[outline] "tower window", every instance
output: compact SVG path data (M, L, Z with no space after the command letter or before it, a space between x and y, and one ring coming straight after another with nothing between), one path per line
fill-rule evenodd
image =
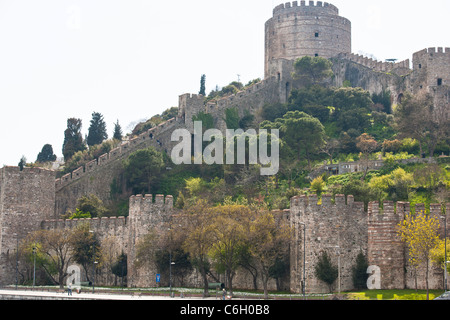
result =
M437 79L437 84L438 86L442 86L442 79L440 78Z
M419 63L419 69L423 68L422 67L421 63L420 65Z
M319 37L319 33L317 31L315 34L316 39L317 38Z

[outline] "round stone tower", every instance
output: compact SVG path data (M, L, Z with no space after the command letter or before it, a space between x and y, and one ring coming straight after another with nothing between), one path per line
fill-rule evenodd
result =
M279 59L294 60L304 56L318 56L326 58L330 58L342 53L351 53L351 22L347 19L340 16L338 8L331 4L318 1L315 5L314 1L309 1L309 5L306 5L306 1L295 1L291 3L282 4L276 7L273 11L273 17L265 23L265 77L272 76L269 70L271 61Z

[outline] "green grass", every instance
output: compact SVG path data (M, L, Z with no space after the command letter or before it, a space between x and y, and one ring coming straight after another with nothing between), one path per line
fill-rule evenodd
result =
M365 291L357 292L346 293L347 298L350 300L426 300L426 290L370 290ZM429 300L432 300L445 292L442 290L429 290Z

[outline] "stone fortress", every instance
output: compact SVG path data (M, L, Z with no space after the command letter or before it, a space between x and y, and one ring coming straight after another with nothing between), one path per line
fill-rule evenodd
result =
M128 217L69 220L60 220L60 215L75 209L77 200L84 195L94 194L107 203L110 199L112 182L120 177L122 162L131 152L152 146L169 154L175 143L171 141L171 134L175 129L186 128L193 132L192 117L201 112L212 114L216 128L225 129L224 112L229 108L236 108L242 117L247 111L256 116L265 103L286 103L291 90L301 85L292 77L294 60L306 55L326 57L332 61L334 74L331 85L341 87L345 81L374 93L390 90L395 105L406 91L417 93L424 91L432 94L436 107L449 117L450 48L429 48L413 53L412 66L409 60L395 63L377 61L351 53L351 22L339 15L339 9L329 3L318 1L296 1L277 6L265 26L265 79L243 91L216 101L205 103L205 97L194 94L184 94L179 97L179 112L178 116L124 143L117 148L69 174L55 180L56 172L34 168L3 167L0 171L0 285L15 283L15 254L18 243L31 232L41 229L69 229L87 221L102 240L112 239L116 251L126 253L128 257L128 286L148 287L155 286L154 274L157 270L142 270L134 267L136 243L153 227L168 228L171 224L182 225L183 217L173 207L171 195L131 196ZM397 224L411 208L408 203L370 203L367 211L351 197L337 196L333 199L324 195L320 205L316 196L292 198L290 209L278 213L284 223L289 223L296 232L290 248L290 276L283 280L283 286L295 292L302 292L302 279L306 274L306 291L314 293L327 292L328 288L314 277L314 266L321 252L326 250L335 263L339 260L340 274L339 288L343 291L352 289L351 270L359 253L363 252L368 258L369 265L380 267L381 289L415 288L414 270L408 263L407 254L395 231ZM443 271L437 267L431 271L430 287L443 288ZM250 275L241 271L233 283L235 287L252 288ZM189 285L202 287L198 275L189 276ZM441 206L432 204L429 211L433 215L441 215ZM423 270L419 270L418 286L424 288ZM107 279L102 279L104 285L112 285ZM424 206L419 204L415 210L421 210ZM442 235L445 227L441 223Z

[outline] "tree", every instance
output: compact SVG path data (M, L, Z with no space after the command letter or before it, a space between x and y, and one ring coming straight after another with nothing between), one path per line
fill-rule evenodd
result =
M294 79L302 80L306 85L312 85L319 84L332 77L333 76L332 65L331 61L321 57L313 57L306 56L299 59L294 63L294 67L295 71L293 75Z
M74 261L82 266L85 272L88 281L95 281L89 277L94 276L92 273L93 263L101 261L102 255L101 244L97 234L94 232L90 232L90 224L81 224L76 227L73 232L71 236L71 244L73 248L73 257Z
M74 118L67 119L67 128L64 133L63 154L65 161L68 161L76 152L80 151L84 151L86 148L81 134L82 120Z
M401 237L401 240L405 243L408 248L410 262L415 268L424 263L426 268L425 276L427 295L427 301L429 298L429 268L433 250L435 250L439 243L439 236L438 232L440 227L438 218L427 215L423 210L414 215L410 214L407 214L404 220L399 225L399 230L398 232Z
M214 262L216 270L220 273L225 273L230 294L233 294L233 287L232 283L237 269L240 265L242 251L246 249L246 238L249 232L249 224L251 211L247 206L239 205L221 205L211 208L213 216L211 220L211 232L212 244L209 253L209 255Z
M119 140L121 141L123 137L123 135L121 127L119 123L119 120L117 120L117 121L114 125L113 139Z
M104 206L103 201L99 199L96 195L92 194L91 194L87 196L83 196L79 199L78 200L77 205L77 209L82 212L86 214L88 213L90 214L92 218L100 217L104 216L107 212L108 211L106 207Z
M363 164L365 165L364 176L363 174L362 180L365 180L369 167L369 158L370 154L374 152L378 147L378 144L376 140L371 136L366 133L363 134L357 138L357 145L356 143L357 148L361 151L362 155L361 159Z
M199 94L205 96L206 96L206 85L205 87L206 81L206 75L203 74L201 77L201 82Z
M303 153L308 161L308 165L311 170L311 155L318 153L325 143L325 131L324 127L317 118L315 118L303 112L297 111L291 111L286 113L283 118L277 120L273 123L266 121L261 124L262 129L266 129L280 128L281 139L294 150L296 150L298 160L302 159Z
M319 197L326 189L326 183L323 178L324 177L320 176L316 178L311 182L311 188L310 186L311 191L318 195Z
M450 237L449 239L448 237L446 242L445 239L439 240L438 243L437 247L431 251L431 258L434 263L439 266L444 270L445 270L445 266L447 266L447 277L450 272L450 263L445 263L445 257L450 257ZM444 246L447 245L446 247Z
M67 276L67 268L71 263L73 251L71 243L71 232L64 230L40 230L30 234L27 238L26 242L36 244L39 249L39 253L41 264L46 273L55 283L59 284L61 290L64 286L64 281Z
M162 154L152 147L134 152L133 152L124 163L125 173L125 177L128 183L128 185L136 194L140 193L142 194L151 193L152 187L152 183L155 182L161 171L164 165L163 156Z
M414 96L407 92L401 102L394 111L395 119L395 125L400 134L400 137L416 139L419 143L421 156L423 153L423 147L430 132L432 121L433 98L428 94L421 94Z
M88 146L92 146L100 144L105 140L109 137L108 136L106 128L106 124L103 118L103 115L97 112L93 112L92 115L92 119L91 119L87 141Z
M369 92L361 88L341 88L334 90L332 97L332 103L334 110L332 117L336 122L337 127L342 131L347 131L351 129L357 130L360 134L370 127L370 119L371 107L373 103Z
M185 209L186 214L190 217L187 222L187 226L186 230L187 236L183 244L183 249L188 253L192 265L200 274L203 284L204 291L202 296L206 297L209 296L208 278L207 277L210 270L210 262L208 253L211 247L212 231L210 224L211 214L208 202L204 200L199 200L199 201Z
M413 173L407 173L403 168L398 168L387 175L373 177L368 184L369 188L377 195L378 201L382 202L388 198L394 201L407 201L409 196L409 191L414 182Z
M111 271L116 277L120 277L122 281L122 287L123 285L123 279L127 276L128 272L127 267L127 256L123 251L112 265L111 267Z
M53 153L53 150L52 145L48 144L45 144L42 149L40 153L38 154L36 162L43 163L47 162L51 162L56 161L57 156Z
M363 289L367 288L367 283L368 275L367 270L369 266L367 260L365 256L361 251L357 256L356 260L356 264L353 268L352 270L352 274L353 284L355 289Z
M329 287L329 291L332 292L332 286L333 284L336 280L338 276L338 268L331 263L331 260L326 251L323 251L321 255L320 255L317 263L315 267L315 276L320 280L326 283Z
M176 117L178 114L178 107L172 107L167 109L161 114L161 118L165 121L169 120Z
M248 239L250 246L250 251L256 263L263 285L265 298L268 299L268 282L271 276L275 271L275 265L284 259L288 252L287 249L289 246L290 234L290 228L280 225L272 212L264 210L256 210L256 217L250 222L250 230L248 235Z

